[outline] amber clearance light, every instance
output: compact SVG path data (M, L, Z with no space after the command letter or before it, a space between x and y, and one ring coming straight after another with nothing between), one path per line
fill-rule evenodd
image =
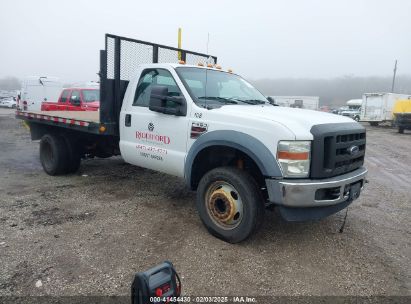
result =
M298 160L308 160L309 158L309 152L295 152L283 151L279 151L278 153L278 157L279 159Z

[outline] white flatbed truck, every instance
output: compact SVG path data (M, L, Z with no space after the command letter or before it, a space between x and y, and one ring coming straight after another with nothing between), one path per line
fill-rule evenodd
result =
M279 107L270 104L264 96L243 78L216 65L217 57L142 41L106 34L106 49L100 52L100 84L101 106L98 112L33 112L17 111L16 117L29 123L32 140L40 140L40 159L45 172L51 175L66 174L77 171L82 158L89 156L106 157L120 154L128 163L184 178L189 188L197 191L196 205L201 219L210 233L228 242L235 243L246 239L261 225L265 208L275 205L286 220L297 221L322 219L347 207L358 197L365 184L367 171L363 166L365 153L366 135L364 127L348 118L326 113ZM149 47L149 63L143 61L137 52L146 52ZM177 57L178 52L184 62L176 63L161 63Z

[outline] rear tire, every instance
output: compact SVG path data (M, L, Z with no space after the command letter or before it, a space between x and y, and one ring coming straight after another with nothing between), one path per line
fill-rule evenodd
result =
M377 122L370 122L370 125L373 126L378 126L379 123Z
M357 123L358 122L360 121L360 117L359 116L355 116L354 119Z
M221 167L212 170L205 174L198 185L196 202L198 212L203 223L209 232L218 238L230 243L237 243L246 239L260 227L264 217L264 201L260 190L257 184L250 174L242 170L231 167Z
M41 138L40 145L40 161L45 172L50 175L54 176L64 174L67 167L68 155L65 141L62 137L57 135L51 134L46 134Z
M402 134L404 133L404 129L406 128L402 127L399 127L398 130L399 133Z

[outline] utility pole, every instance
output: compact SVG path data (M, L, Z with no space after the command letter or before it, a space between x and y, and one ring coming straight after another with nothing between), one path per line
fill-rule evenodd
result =
M394 92L395 82L397 67L397 60L395 60L395 63L393 73L392 87L391 90L392 94Z

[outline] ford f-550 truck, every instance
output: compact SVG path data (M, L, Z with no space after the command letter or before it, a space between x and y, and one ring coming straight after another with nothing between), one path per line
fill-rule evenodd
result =
M358 197L365 183L367 171L363 166L365 153L366 133L361 125L349 118L308 110L278 107L270 104L262 94L244 79L230 71L224 71L218 66L216 57L152 43L106 34L106 48L100 52L100 111L90 112L47 111L31 112L17 111L16 116L29 124L32 140L40 140L40 159L45 172L51 175L65 174L77 171L82 158L90 156L107 157L120 154L128 163L184 178L189 188L197 191L196 205L201 219L210 233L228 242L240 242L252 234L262 222L266 207L275 205L286 220L293 221L320 219L344 209ZM182 59L179 63L165 63L176 61Z

